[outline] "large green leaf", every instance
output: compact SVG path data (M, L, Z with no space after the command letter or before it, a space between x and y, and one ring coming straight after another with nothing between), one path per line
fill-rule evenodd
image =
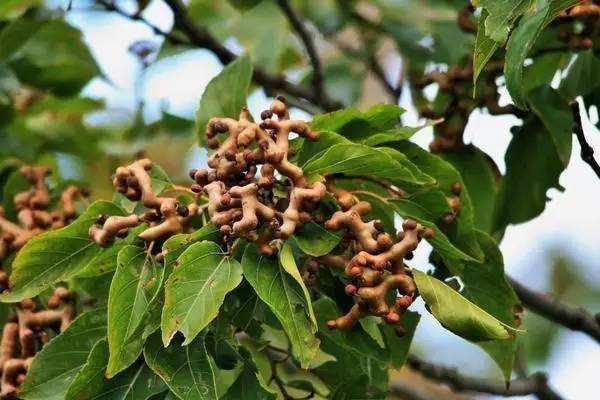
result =
M218 314L226 295L240 284L242 277L242 268L238 261L223 252L216 243L205 241L190 246L180 255L175 264L175 269L166 282L165 291L165 301L161 321L163 344L168 345L177 331L182 332L186 339L184 345L189 344Z
M483 7L486 11L488 15L485 21L485 34L494 41L502 43L507 39L508 35L514 21L529 8L533 0L478 0L473 1L474 5Z
M43 25L43 21L37 21L24 18L20 18L9 23L5 28L0 31L0 62L6 62L20 47L24 45L31 36L36 33L39 28Z
M260 254L255 245L248 245L244 253L242 263L246 280L250 283L262 301L268 305L283 327L291 343L293 353L303 367L307 367L316 354L318 349L319 341L315 336L316 329L305 311L307 304L300 288L293 278L281 267L275 258Z
M289 241L286 241L279 252L279 261L281 266L298 284L301 288L308 306L308 313L313 324L317 327L316 317L315 316L312 305L312 301L309 290L307 288L304 281L301 276L295 260L293 249Z
M378 133L373 134L367 138L361 141L361 143L371 146L375 146L390 142L410 139L416 133L423 129L434 125L440 121L438 120L432 120L420 126L414 127L400 127L391 129Z
M323 130L319 130L319 139L314 141L306 139L300 139L302 144L298 152L296 160L299 165L303 166L311 159L322 153L335 144L351 143L350 140L339 134L331 131Z
M406 155L410 161L414 164L424 173L433 178L437 181L437 188L443 192L446 197L453 196L452 187L457 183L461 185L462 189L460 195L460 213L453 224L447 232L449 239L453 244L464 252L477 259L481 259L483 255L477 241L473 230L474 224L474 214L473 207L469 193L459 172L448 162L436 155L428 152L412 142L404 141L386 144Z
M474 218L473 223L475 228L482 230L486 232L491 232L492 227L494 210L498 188L498 182L499 172L494 162L488 155L478 148L472 145L468 145L458 151L444 154L442 156L445 160L452 164L461 175L468 192L473 205Z
M220 235L219 229L213 224L210 223L189 234L181 234L175 235L166 240L161 249L165 252L165 266L170 268L172 263L191 245L198 242L206 240L211 241L217 241Z
M241 399L248 400L274 400L277 398L276 394L267 389L265 384L261 380L257 373L248 367L245 367L232 385L221 399L224 400L237 400Z
M591 50L579 52L576 59L569 68L566 76L561 82L559 89L562 94L569 99L574 99L580 95L587 95L600 86L600 81L597 77L600 69L600 57L593 52L595 51Z
M431 219L427 210L415 203L409 200L399 199L392 199L388 202L394 209L399 214L404 218L414 219L423 225L434 230L434 235L428 241L440 255L449 267L454 271L459 271L462 267L462 261L477 261L477 260L456 247Z
M327 327L327 321L337 318L342 314L335 302L327 297L323 297L313 304L319 325L319 336L321 340L321 349L335 358L318 366L314 371L328 386L332 392L345 392L345 387L353 386L361 391L362 398L373 398L372 396L387 388L389 354L383 349L362 329L353 329L345 331L336 330L331 332Z
M386 180L393 184L402 185L408 183L414 185L422 185L430 182L417 179L409 169L394 159L383 150L360 144L351 143L349 144L338 144L331 147L320 155L309 160L304 167L305 174L330 174L339 173L351 176L364 176L379 179Z
M564 166L558 155L551 135L537 118L529 118L521 128L514 131L513 136L505 155L506 165L506 173L499 190L495 214L494 232L502 231L508 224L515 224L527 221L539 215L545 208L548 190L553 187L560 189L559 178Z
M104 375L109 358L109 348L106 340L100 340L95 345L89 355L86 362L77 374L68 389L64 400L146 400L167 390L167 387L162 379L157 375L143 362L139 362L108 381Z
M69 386L79 371L86 363L88 355L95 344L106 336L106 309L102 308L84 313L74 320L66 330L47 344L35 357L29 369L26 379L21 388L20 398L27 400L62 400L66 394Z
M499 43L486 35L485 29L485 25L488 15L487 11L483 10L479 18L473 58L473 76L474 92L475 94L477 80L480 74L499 46Z
M215 378L215 373L204 343L204 336L198 336L193 342L183 347L179 341L174 342L165 348L159 334L155 334L149 340L144 349L144 358L151 369L163 379L173 393L182 400L218 400L217 385Z
M341 239L341 233L338 231L330 231L313 221L307 223L300 226L296 231L293 237L293 239L300 249L307 254L316 257L326 255L337 246Z
M315 116L311 123L312 129L316 131L333 131L352 141L357 141L368 140L370 136L395 129L400 120L400 117L404 110L396 105L386 104L381 104L371 108L364 112L358 110L353 108L349 108L334 112Z
M239 58L227 66L214 78L209 83L203 93L196 116L196 132L200 145L206 145L205 130L208 121L213 117L228 117L237 118L242 108L246 106L246 100L252 75L252 66L248 56L244 56Z
M31 85L49 90L59 95L72 95L78 93L92 78L100 73L99 69L92 55L84 42L80 31L63 20L52 20L44 24L26 43L14 56L11 63L20 80Z
M443 282L418 270L413 270L413 275L420 295L428 306L436 319L447 329L468 340L476 342L494 340L505 340L514 338L516 334L515 329L499 320L475 304L471 302Z
M483 263L466 263L464 268L459 275L464 286L462 293L465 297L505 324L517 328L517 318L515 314L520 305L519 300L514 291L507 281L504 272L503 260L501 252L493 238L482 232L478 232L478 239L485 256ZM515 340L501 340L478 343L494 360L498 365L507 381L510 379L517 344Z
M42 0L3 0L0 4L0 20L5 19L12 19L20 17L23 14L30 8L42 4Z
M390 353L390 359L391 365L395 368L401 368L407 359L410 348L416 329L421 317L419 313L408 311L402 315L402 320L401 325L403 334L401 336L396 332L395 327L386 324L381 327L386 345Z
M123 215L122 210L112 203L104 201L96 201L77 220L67 227L37 236L31 240L21 249L13 263L13 269L10 278L10 290L0 294L0 301L15 302L38 294L56 282L68 279L74 276L95 258L100 257L111 248L102 248L90 239L88 232L90 227L94 224L100 215Z
M145 337L136 332L148 314L152 303L158 294L162 285L164 269L160 264L155 261L154 256L143 248L135 246L126 246L119 253L117 259L117 268L111 283L108 301L108 340L110 355L106 373L107 377L111 378L119 372L130 366L141 354Z
M282 54L286 48L288 38L289 26L285 17L281 12L275 2L269 1L263 1L254 7L238 15L231 23L231 32L249 55L254 65L259 65L265 70L272 72L277 72ZM268 41L269 45L265 45Z
M507 42L504 72L506 77L506 85L509 92L515 105L521 108L526 108L525 96L523 92L523 64L529 53L542 31L556 16L569 7L575 5L580 0L548 0L542 8L532 13L525 14Z
M537 88L528 93L527 97L533 111L537 115L544 125L546 129L550 134L558 155L565 167L568 165L571 154L572 144L572 114L569 106L566 100L562 98L558 91L548 85Z

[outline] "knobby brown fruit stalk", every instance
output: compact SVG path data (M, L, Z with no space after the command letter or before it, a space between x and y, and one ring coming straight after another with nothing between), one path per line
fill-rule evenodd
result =
M40 166L22 166L18 172L32 185L30 189L15 195L13 201L18 214L15 222L8 219L4 209L0 206L0 263L9 255L23 247L31 238L48 230L60 228L72 222L77 215L76 202L81 195L88 195L86 191L71 185L62 192L58 206L52 210L51 197L46 178L51 171L46 167ZM0 284L6 289L5 275L0 275Z
M0 346L0 398L18 398L19 388L24 381L28 370L33 358L42 347L50 340L51 336L59 334L66 329L73 319L75 312L73 296L66 288L58 287L48 301L46 310L36 311L37 303L32 299L27 299L20 302L15 313L4 326Z

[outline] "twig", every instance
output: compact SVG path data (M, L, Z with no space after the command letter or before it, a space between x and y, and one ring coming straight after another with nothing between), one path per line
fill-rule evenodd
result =
M153 32L157 35L162 36L168 40L172 43L178 45L190 45L190 42L171 33L163 30L157 26L151 23L138 13L132 14L128 13L120 8L116 6L115 2L108 0L96 0L96 3L104 7L108 11L114 12L124 17L133 21L138 21L152 29Z
M317 51L314 41L300 18L287 0L277 0L278 5L286 16L291 25L303 43L313 68L313 74L312 78L315 95L319 98L324 95L324 76L322 64Z
M507 276L507 278L525 307L545 318L572 330L585 333L600 343L600 324L598 320L585 309L573 307L559 301L541 293L536 292Z
M184 5L180 0L165 0L167 4L173 12L175 19L175 24L188 38L193 45L212 51L223 64L228 64L238 58L233 52L220 43L205 27L198 25L190 18ZM272 75L259 67L255 67L253 77L256 82L265 87L292 95L298 98L303 98L319 106L326 111L330 111L342 108L341 103L328 97L324 92L322 96L318 96L313 90L301 85L294 84L289 81L282 75Z
M573 124L572 129L578 140L581 148L581 152L580 152L582 160L588 164L600 179L600 166L594 157L594 151L592 147L587 143L583 130L580 112L579 103L576 101L572 101L570 104L572 112L573 118Z
M426 362L412 355L408 359L407 363L413 369L428 378L446 384L452 389L459 392L476 392L508 397L515 396L535 395L541 400L562 400L561 396L554 391L548 384L546 375L539 372L533 374L526 378L521 378L510 381L507 386L502 382L493 381L461 375L455 369ZM390 389L394 393L395 384Z

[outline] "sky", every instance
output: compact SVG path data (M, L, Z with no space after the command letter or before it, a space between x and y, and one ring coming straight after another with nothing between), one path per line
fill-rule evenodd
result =
M161 39L143 24L129 21L119 16L98 12L90 12L85 4L80 8L76 0L68 16L69 21L82 30L84 37L107 79L96 79L85 88L85 95L104 99L110 107L126 116L135 106L136 92L141 93L146 105L145 116L149 120L158 116L161 109L192 119L204 87L223 67L209 51L193 50L158 62L146 71L143 88L139 91L140 64L127 50L131 43L142 39L160 43ZM580 159L578 142L574 141L571 162L559 180L565 192L551 191L547 194L551 199L543 213L537 218L527 223L509 227L501 244L506 272L535 289L544 290L552 254L558 252L574 258L586 267L586 279L600 286L600 270L590 260L600 260L600 206L600 182L589 167ZM568 399L590 400L598 398L594 388L600 375L600 346L584 335L563 330L548 366L552 385ZM414 344L429 360L460 367L462 372L480 376L483 371L491 371L500 376L485 354L474 346L440 328L438 323L421 307L423 317L416 334ZM517 122L512 116L493 117L476 110L471 116L465 132L465 140L474 144L490 155L504 173L504 153L511 138L508 128ZM162 29L169 29L172 23L172 16L164 3L154 0L143 15ZM268 107L269 101L261 92L254 92L249 99L250 110L255 114ZM584 117L584 129L591 145L600 150L600 134ZM405 95L401 104L408 111L402 118L406 125L417 125L418 118ZM424 130L416 135L414 140L425 148L431 139L431 131ZM425 248L421 248L412 262L414 266L427 263ZM191 163L197 163L200 152L194 151ZM296 110L291 115L298 117L306 117L303 112Z

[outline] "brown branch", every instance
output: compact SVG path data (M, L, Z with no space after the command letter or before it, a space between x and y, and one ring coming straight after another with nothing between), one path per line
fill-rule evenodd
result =
M560 400L563 398L553 390L548 384L546 375L539 372L533 374L526 378L520 378L511 381L506 385L502 382L488 380L462 375L454 369L426 362L412 355L408 359L407 364L414 370L419 372L427 378L447 385L453 390L460 392L475 392L484 393L507 397L517 396L534 395L541 400ZM395 386L393 383L390 391L394 394Z
M297 34L304 45L313 68L313 74L312 79L316 97L320 98L325 94L324 81L324 76L322 64L317 51L314 41L297 13L293 9L287 0L277 0L278 5L286 16L290 24Z
M192 45L212 51L223 64L229 64L238 57L234 53L223 45L204 27L196 24L188 14L184 4L179 0L165 0L167 4L173 12L175 20L175 24L188 38ZM330 98L325 94L321 96L304 86L295 84L289 81L282 75L272 75L259 67L255 67L253 77L255 81L261 85L273 90L280 91L295 97L305 99L317 105L327 111L330 111L342 108L342 104L339 102Z
M589 312L584 309L571 306L552 298L547 295L533 291L508 276L507 277L524 306L539 315L554 322L572 330L585 333L600 343L600 323Z
M179 45L190 45L190 42L171 33L163 30L157 26L151 23L138 13L132 14L128 13L120 8L116 6L114 2L107 0L96 0L96 3L104 7L107 11L114 12L119 15L125 18L129 19L133 21L137 21L145 25L151 29L157 35L162 36L169 41L174 44Z
M579 104L577 101L572 101L570 104L572 112L573 118L573 124L572 129L578 140L581 148L581 152L580 153L582 160L588 164L600 179L600 166L594 157L594 152L593 148L589 145L585 137L582 125Z
M404 400L433 400L438 397L431 397L427 396L424 392L407 385L402 382L393 382L390 386L390 393L394 398L398 397Z

